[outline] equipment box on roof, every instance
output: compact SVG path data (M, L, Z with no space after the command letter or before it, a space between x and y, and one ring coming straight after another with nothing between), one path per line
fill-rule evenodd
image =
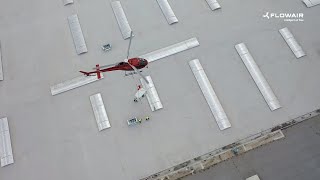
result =
M137 118L135 118L137 117L133 118L129 120L127 120L128 126L132 126L138 124L139 122Z

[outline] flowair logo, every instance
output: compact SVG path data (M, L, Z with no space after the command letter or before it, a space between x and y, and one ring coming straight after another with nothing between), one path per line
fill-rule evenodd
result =
M267 12L263 14L262 17L268 19L283 19L285 21L304 21L304 14L302 13L275 13Z
M269 12L266 12L266 14L262 16L268 19L270 19L269 14Z

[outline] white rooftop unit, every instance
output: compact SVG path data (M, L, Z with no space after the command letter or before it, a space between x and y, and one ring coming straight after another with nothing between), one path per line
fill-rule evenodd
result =
M131 32L132 31L127 19L126 15L125 14L121 4L120 1L113 1L115 2L111 2L111 5L117 21L121 32L124 40L125 39L130 38Z
M146 76L146 78L149 83L147 84L144 79L141 78L140 81L142 85L147 92L146 94L148 102L149 102L150 107L152 111L155 111L163 108L163 106L160 100L159 96L152 80L150 76Z
M184 51L198 46L200 45L197 39L198 38L193 38L186 40L161 49L154 51L140 56L138 57L146 59L149 62L155 61L168 56Z
M268 105L271 110L272 111L280 108L281 106L279 101L275 95L269 84L260 70L258 66L251 55L246 46L244 43L240 43L235 46L236 49L238 53L246 67L254 81L259 89Z
M220 130L224 130L231 127L231 124L216 94L213 89L209 80L199 60L197 59L196 59L189 62L190 67L196 79L209 106L212 113L213 114L218 125Z
M164 15L165 16L168 23L168 24L172 25L171 24L179 22L178 21L178 20L173 11L169 3L168 4L168 0L157 0L158 3Z
M289 30L286 26L285 28L279 30L280 33L290 48L295 55L297 59L298 58L302 57L306 55L304 51L303 51L301 46L298 43L291 32Z
M94 114L97 124L99 131L101 131L103 130L111 127L107 113L103 102L102 97L100 93L90 96L90 99Z
M77 54L80 54L88 52L84 37L82 31L77 14L75 14L68 17L68 21L70 29L73 39Z
M89 84L96 81L100 80L104 78L102 72L101 74L101 79L97 79L99 78L95 75L93 76L87 76L83 75L72 79L70 80L65 81L61 83L51 86L51 93L52 95L56 95L73 89Z
M9 129L8 121L6 117L0 119L0 149L1 167L3 167L14 163L13 155L12 150L10 134Z

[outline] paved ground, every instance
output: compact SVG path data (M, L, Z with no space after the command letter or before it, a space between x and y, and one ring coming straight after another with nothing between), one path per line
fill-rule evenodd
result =
M170 0L171 5L180 22L169 27L156 1L144 0L137 1L127 0L121 1L135 35L132 47L132 56L143 54L194 37L198 38L200 46L191 50L154 62L144 74L151 75L164 106L163 110L151 113L146 101L138 105L131 102L139 79L124 78L122 72L104 74L106 79L54 97L50 95L50 86L79 75L78 70L86 70L92 68L96 63L107 64L124 60L128 41L123 40L108 1L104 0L85 1L77 0L74 5L64 7L61 1L44 0L14 1L0 0L0 37L2 48L4 75L5 80L0 83L0 116L7 116L9 120L15 161L14 165L0 169L0 179L10 180L57 179L106 179L118 180L139 179L208 152L245 137L316 109L320 107L320 85L318 77L320 77L320 33L319 6L307 9L300 0L289 0L277 1L263 0L231 1L221 0L222 10L212 12L204 0ZM195 58L199 58L232 124L232 128L220 132L187 62ZM245 42L284 108L271 112L235 50L234 45L241 42ZM89 96L101 91L111 123L112 128L98 133L90 103ZM78 14L89 52L80 56L76 55L66 17L74 13ZM307 53L306 57L297 60L277 31L286 26L291 30ZM261 16L266 12L300 12L305 14L304 22L285 22L281 19L266 19ZM142 126L128 128L125 122L129 117L146 115L151 115L151 121ZM100 46L107 42L113 44L113 50L108 53L102 52Z
M210 180L214 179L221 180L243 180L257 173L262 180L314 180L319 179L320 175L320 116L318 116L284 131L286 138L282 140L274 142L245 154L219 164L204 172L183 179L188 180Z

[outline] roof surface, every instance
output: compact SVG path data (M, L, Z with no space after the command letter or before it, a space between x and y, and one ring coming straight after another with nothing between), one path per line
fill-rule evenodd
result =
M0 7L0 35L4 76L4 81L0 81L0 116L8 117L15 163L0 170L0 179L11 180L31 180L38 179L55 180L80 179L78 180L97 179L124 180L142 178L261 131L316 109L320 108L320 60L320 15L319 6L308 8L299 0L267 1L230 1L220 0L221 10L211 11L205 0L190 1L180 0L169 1L179 22L169 26L156 1L145 0L135 1L125 0L121 2L135 36L132 43L131 57L140 55L195 37L200 41L200 46L151 63L143 73L151 76L158 92L164 108L152 113L146 99L141 103L134 103L133 100L139 80L138 76L124 78L124 72L105 73L102 80L56 96L51 95L50 86L80 75L78 70L89 70L98 63L102 65L122 61L126 56L128 41L123 39L109 2L104 0L86 1L78 0L73 5L63 6L62 1L42 0L44 1L31 0L27 1L2 1ZM220 131L188 64L192 59L199 59L231 123L231 128ZM245 43L283 107L272 113L236 51L234 46L241 42ZM75 13L78 15L88 49L88 53L77 56L66 17ZM111 125L109 129L99 132L94 117L89 96L96 93L101 93ZM308 55L297 60L281 36L278 30L287 26ZM282 13L304 13L304 22L287 22L282 19L261 17L267 12ZM133 117L142 117L147 115L151 117L150 121L135 127L128 127L126 121ZM108 52L101 51L101 46L109 42L113 48Z

